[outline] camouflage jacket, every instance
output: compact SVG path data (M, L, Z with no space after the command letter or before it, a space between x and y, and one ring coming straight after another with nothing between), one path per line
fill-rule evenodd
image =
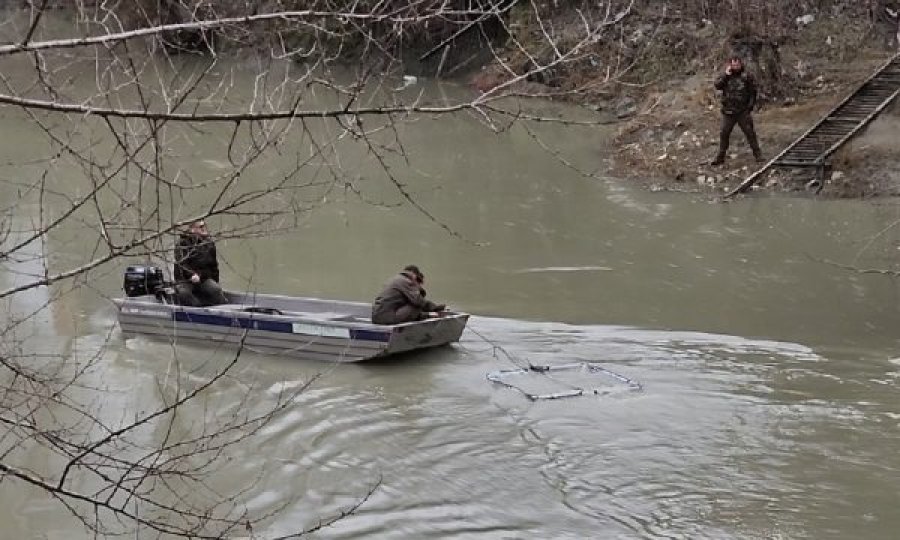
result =
M757 87L755 79L753 75L742 69L741 71L730 75L726 74L719 76L715 82L715 88L721 91L721 95L722 113L729 115L739 115L752 110L757 98Z
M377 325L379 321L389 319L397 310L406 305L410 305L423 311L435 311L438 305L425 298L425 290L415 281L415 277L405 271L394 277L385 285L384 289L375 299L372 309L372 319Z
M197 273L202 281L208 279L219 282L219 269L215 244L211 238L204 238L188 233L182 233L175 248L174 280L180 282L190 280L192 274Z

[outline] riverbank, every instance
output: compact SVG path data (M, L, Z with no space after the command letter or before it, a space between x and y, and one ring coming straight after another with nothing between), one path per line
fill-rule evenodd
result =
M839 14L813 13L790 21L773 36L764 36L707 21L672 16L649 28L647 19L623 23L623 33L653 34L623 74L602 84L584 84L603 77L590 63L576 62L554 72L552 80L536 80L532 77L522 83L522 93L558 95L563 99L573 99L620 119L611 174L642 182L654 189L717 193L729 191L757 168L741 131L735 129L726 166L712 168L709 164L717 149L720 116L718 98L712 84L729 52L740 52L761 81L761 105L754 118L766 158L774 156L808 129L867 78L871 72L897 52L897 36L889 35L858 6L846 5ZM822 186L811 173L774 171L764 177L757 188L777 191L813 191L824 197L863 197L900 194L900 129L895 127L899 108L896 104L835 155ZM491 64L472 77L472 84L483 92L504 80L502 70ZM502 59L508 65L516 65L515 52L506 51ZM553 22L564 34L566 21L563 15ZM526 37L517 36L516 44L526 41Z
M635 116L624 121L617 134L612 174L645 182L652 189L703 192L718 194L729 191L758 168L742 133L737 128L732 135L729 153L724 166L714 167L709 164L717 150L720 113L711 84L711 77L696 76L688 80L677 90L647 96ZM900 195L900 131L897 127L898 108L894 106L871 124L864 133L849 143L834 155L823 186L812 170L773 171L764 176L757 189L786 192L809 191L829 198ZM772 157L793 142L854 89L880 63L881 57L873 53L873 58L839 67L824 75L820 91L790 104L769 104L754 114L754 120L766 158Z
M712 84L712 76L698 76L683 81L678 89L646 95L636 116L624 121L617 135L613 173L619 176L644 181L653 189L705 192L719 194L729 191L758 168L743 135L737 128L732 135L729 155L724 166L714 167L709 164L717 149L720 114ZM757 189L792 192L809 190L827 198L900 195L900 131L897 127L898 107L895 105L872 123L864 133L849 143L834 155L823 186L812 170L774 171L764 176ZM862 82L885 58L879 51L866 51L867 57L851 62L835 64L819 73L814 92L787 103L770 103L755 114L754 119L765 156L772 157L793 142Z

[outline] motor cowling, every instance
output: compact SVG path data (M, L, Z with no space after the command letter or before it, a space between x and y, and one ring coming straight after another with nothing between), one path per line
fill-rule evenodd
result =
M136 265L130 266L125 269L123 286L126 296L131 297L146 295L156 295L165 285L163 273L159 267L153 266Z

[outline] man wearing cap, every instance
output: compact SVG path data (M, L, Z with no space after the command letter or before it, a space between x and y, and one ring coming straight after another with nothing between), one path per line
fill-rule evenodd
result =
M387 325L420 320L431 317L437 317L438 313L445 310L446 306L442 304L437 304L425 298L426 293L423 287L425 277L416 265L408 265L385 285L384 289L376 298L373 304L371 318L373 323Z
M735 125L739 126L745 135L757 162L763 161L762 154L758 142L751 115L757 99L757 88L754 76L745 70L742 59L733 55L727 62L724 73L718 77L714 84L715 88L721 92L721 104L722 120L718 153L711 165L718 166L724 163L729 144L730 136Z

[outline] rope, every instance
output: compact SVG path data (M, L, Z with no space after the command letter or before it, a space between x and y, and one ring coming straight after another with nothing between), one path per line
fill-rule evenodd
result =
M515 358L509 351L486 336L473 328L471 324L467 324L466 329L470 331L492 347L492 356L499 359L497 352L502 352L508 361L518 368L524 370L531 370L533 366L530 362L524 362Z

